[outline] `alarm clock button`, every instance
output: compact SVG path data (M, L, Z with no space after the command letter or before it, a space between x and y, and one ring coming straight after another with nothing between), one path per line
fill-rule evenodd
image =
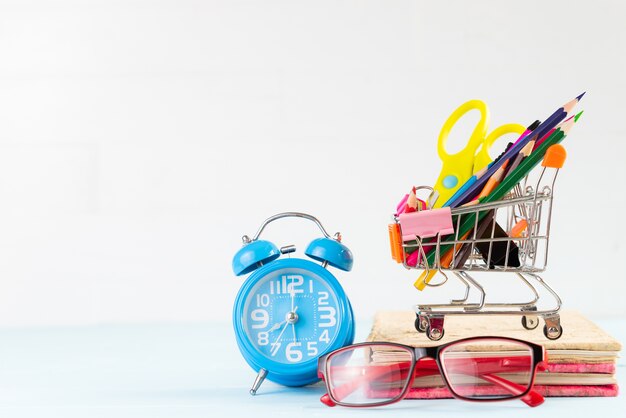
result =
M314 259L323 263L325 262L334 267L346 271L351 271L353 264L353 256L350 250L343 244L335 240L328 238L319 238L312 241L307 248L305 252L306 255Z
M281 255L282 254L290 254L295 252L296 250L296 246L294 245L288 245L280 248Z
M232 268L236 276L248 274L265 264L277 259L281 254L279 249L271 242L263 240L258 240L250 243L241 248L235 255L232 262Z

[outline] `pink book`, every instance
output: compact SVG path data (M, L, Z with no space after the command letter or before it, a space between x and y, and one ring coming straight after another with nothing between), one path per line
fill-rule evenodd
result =
M615 374L615 364L611 361L606 363L548 363L547 370L552 373L590 373L611 374Z
M548 364L547 372L537 372L534 389L544 396L551 397L615 397L618 393L618 386L613 375L615 371L615 363L560 363ZM430 384L429 387L412 387L406 398L423 399L451 398L452 396L446 387L441 385L434 387ZM493 386L486 386L483 388L484 395L495 395L501 389Z
M534 389L539 393L545 397L614 397L618 395L618 384L610 384L608 385L534 385ZM438 399L453 398L447 387L437 387L435 388L411 388L405 399ZM490 388L494 390L494 395L497 390L493 387ZM485 391L485 395L489 394L489 391Z
M615 367L614 363L594 363L590 364L578 363L548 364L548 371L537 373L535 380L534 390L544 396L551 397L615 397L618 393L618 386L614 376ZM445 386L443 380L439 374L416 378L406 397L408 399L429 399L452 398L453 396ZM506 392L503 388L490 385L475 387L476 393L484 396L505 394ZM390 389L383 390L370 387L368 395L374 398L378 397L385 398L399 394L401 388L391 389L395 392L390 394Z

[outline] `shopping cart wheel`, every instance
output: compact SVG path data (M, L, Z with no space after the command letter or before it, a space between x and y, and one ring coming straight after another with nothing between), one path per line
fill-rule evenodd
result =
M531 315L523 315L521 321L523 327L528 330L532 330L537 328L539 324L539 320L537 316Z
M548 327L547 325L544 325L543 330L543 332L546 337L547 338L551 340L555 340L561 337L561 336L563 332L563 328L560 324L557 326L552 326Z
M417 317L414 324L417 331L421 333L422 333L426 332L428 325L428 318L425 316L421 316L417 314Z
M429 339L433 341L438 341L442 339L445 333L444 329L442 328L432 328L429 325L426 329L426 333Z
M444 315L436 315L438 316L432 316L422 318L427 320L426 334L429 339L435 341L441 340L444 335Z

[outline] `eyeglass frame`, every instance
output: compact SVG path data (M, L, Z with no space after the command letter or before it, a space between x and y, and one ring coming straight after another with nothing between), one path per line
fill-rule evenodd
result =
M354 344L337 349L318 358L318 377L324 381L327 391L320 400L329 407L337 405L356 408L388 405L404 400L415 378L414 373L419 361L430 358L436 362L439 372L447 388L454 398L472 402L494 402L520 399L532 395L523 401L532 407L537 406L544 402L543 396L533 390L536 372L546 370L547 354L543 346L532 342L508 337L496 336L483 336L479 337L470 337L449 342L438 346L424 347L415 347L398 343L373 341ZM456 393L449 382L440 360L441 352L447 348L457 344L481 340L496 340L520 343L532 348L532 375L527 388L523 393L509 397L493 399L481 399L465 397ZM342 402L334 399L327 375L327 359L342 352L355 349L364 346L379 346L400 347L411 353L411 364L406 383L400 395L393 399L374 403L370 403L362 405ZM332 404L328 403L324 399L327 395Z

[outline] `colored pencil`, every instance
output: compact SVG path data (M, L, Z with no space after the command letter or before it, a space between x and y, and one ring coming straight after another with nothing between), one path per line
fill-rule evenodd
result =
M553 128L566 118L583 96L585 93L582 94L571 100L559 108L533 131L532 135L527 135L515 144L501 157L501 162L515 157L530 140L537 140L537 138L541 138ZM499 162L490 167L485 175L475 181L472 185L467 188L465 192L448 205L453 208L457 207L470 200L480 192L488 180L503 163Z
M415 188L413 188L409 194L409 196L406 203L407 203L405 211L405 213L408 213L417 211L418 203L418 201L415 192Z
M525 157L527 157L532 151L534 147L535 143L536 142L531 140L520 152L516 157L512 164L511 165L508 170L508 174L514 171Z
M539 120L535 120L532 124L529 125L516 141L515 143L509 143L506 148L494 161L471 177L453 194L443 206L443 207L447 207L466 191L473 183L485 174L490 167L498 162L510 147L514 145L537 128L541 123Z
M478 198L482 198L488 196L502 180L506 172L508 164L508 160L503 163L503 164L488 180L485 186L481 192Z
M496 201L501 199L524 177L542 160L548 148L552 145L559 143L566 137L574 123L572 120L565 123L560 127L533 152L521 162L515 170L509 173L501 183L487 196L479 199L480 203L486 203ZM440 246L440 253L444 254L452 249L452 244L445 244L446 241L454 240L454 235L463 235L472 229L476 222L480 222L489 211L488 210L477 213L470 213L462 217L459 229L456 233L446 237ZM426 256L428 265L433 265L435 257L435 251L432 251ZM478 215L478 220L475 219Z
M518 139L514 144L515 144L532 132L541 124L541 121L539 120L535 120L532 124L527 127L526 130Z
M542 160L547 150L551 145L561 142L567 135L573 126L575 122L572 120L565 123L560 127L545 141L541 145L537 150L524 159L514 171L508 174L505 178L488 196L481 200L481 203L491 202L502 199L506 194Z
M534 148L535 149L550 135L554 132L558 126L549 131L550 132L545 135L535 143ZM583 111L581 111L577 114L571 116L564 121L563 120L562 124L574 118L574 122L577 122L581 115L582 115Z

